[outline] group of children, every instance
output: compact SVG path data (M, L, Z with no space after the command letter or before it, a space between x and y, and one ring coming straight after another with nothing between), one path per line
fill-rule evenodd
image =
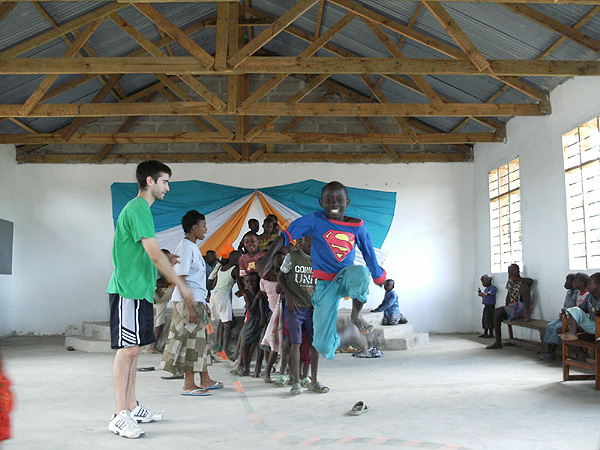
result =
M318 380L318 365L319 353L330 360L339 346L339 337L336 330L338 302L343 297L352 298L352 322L364 335L373 329L359 315L366 298L371 277L379 285L383 284L386 292L383 303L375 311L384 311L384 325L392 325L407 322L399 310L393 280L386 280L386 273L377 262L369 234L362 220L345 216L345 211L350 201L345 187L335 181L324 186L319 203L324 210L298 218L280 233L277 216L269 214L263 222L263 233L259 235L259 223L255 218L248 221L249 231L244 235L237 250L232 251L217 264L212 273L208 274L196 242L203 239L206 232L206 218L196 211L189 211L182 220L185 237L175 252L180 258L175 270L194 292L194 301L179 298L177 286L173 292L173 317L160 368L176 374L184 374L183 395L202 396L210 395L210 391L224 386L209 377L207 368L209 349L207 338L210 319L220 320L216 338L229 360L236 360L236 375L249 376L251 361L256 353L255 377L260 377L264 359L263 381L270 384L272 370L280 354L279 373L274 386L291 385L291 394L300 394L305 387L320 394L330 390ZM232 292L237 283L237 297L243 297L245 305L244 324L232 351L231 339L233 319ZM355 245L360 248L367 266L354 266ZM194 382L194 373L200 373L200 384ZM212 288L208 306L206 301L208 289Z

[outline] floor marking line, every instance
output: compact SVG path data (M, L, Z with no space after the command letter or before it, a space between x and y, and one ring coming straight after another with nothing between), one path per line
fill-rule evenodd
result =
M302 446L307 446L319 441L320 440L322 440L319 438L310 438L304 441L297 445Z

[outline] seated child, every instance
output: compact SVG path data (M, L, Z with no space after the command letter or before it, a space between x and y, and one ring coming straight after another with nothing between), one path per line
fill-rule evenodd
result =
M600 314L600 271L590 276L589 282L587 288L589 292L585 300L579 307L577 306L567 309L565 313L567 316L569 324L569 331L558 336L564 340L577 340L577 326L581 327L586 332L592 334L596 333L595 319L596 315Z
M400 323L404 324L408 322L406 318L401 313L399 309L398 297L394 290L395 284L394 280L388 278L384 283L385 294L382 303L376 308L370 311L373 312L385 312L382 321L382 325L396 325Z
M373 330L360 316L360 312L367 299L370 281L369 272L376 284L381 285L385 281L386 273L378 264L369 233L361 219L345 216L345 212L350 203L346 187L338 182L331 182L324 186L319 203L323 210L303 216L293 221L272 244L264 258L257 265L259 272L264 275L271 267L274 255L283 245L288 245L290 241L306 236L312 236L312 251L313 277L317 279L316 290L312 300L314 308L314 330L313 345L325 358L332 359L340 341L336 330L337 314L340 298L351 297L353 302L351 320L361 333L365 334ZM355 246L359 247L368 267L354 265Z
M168 339L159 368L175 375L184 373L184 381L182 395L195 396L202 396L211 395L207 390L223 388L223 384L210 379L207 368L209 357L206 329L209 323L209 312L206 302L206 265L196 242L204 239L207 230L205 217L196 210L191 210L186 213L182 219L182 226L186 236L180 243L177 248L176 254L180 255L180 262L175 266L176 274L185 278L185 282L193 292L193 300L183 299L177 286L172 296L173 308L173 315L169 332ZM195 373L200 373L200 384L195 383Z
M482 303L484 306L482 318L482 326L484 333L477 337L482 338L493 338L493 328L494 312L496 301L496 287L491 284L492 278L486 274L481 277L481 282L484 287L483 293L479 287L478 290L478 294L482 299Z
M558 318L552 321L547 325L544 337L544 341L547 345L547 352L540 355L541 360L554 361L556 358L556 350L560 340L558 335L562 329L562 313L567 309L577 305L576 304L578 295L578 287L581 280L579 277L576 281L576 275L572 274L568 274L563 287L567 290L563 306L563 311L559 314ZM585 284L590 278L585 274L587 279Z
M530 288L533 283L533 279L521 277L520 272L520 267L516 264L511 264L508 268L508 279L506 287L507 291L505 306L496 308L494 312L494 320L495 342L485 348L488 349L499 349L503 348L501 334L501 324L504 319L511 320L523 318L527 321L531 321L530 315L532 310L530 292Z

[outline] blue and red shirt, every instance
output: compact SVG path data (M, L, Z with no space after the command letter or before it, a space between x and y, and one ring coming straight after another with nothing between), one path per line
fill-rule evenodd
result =
M300 217L293 221L287 229L281 232L285 240L284 246L289 244L293 240L306 236L312 236L311 254L314 278L330 281L334 279L338 272L343 268L354 264L355 254L355 245L359 248L375 283L379 285L385 281L387 275L384 269L380 267L377 261L371 238L362 220L355 222L343 222L327 218L323 210Z

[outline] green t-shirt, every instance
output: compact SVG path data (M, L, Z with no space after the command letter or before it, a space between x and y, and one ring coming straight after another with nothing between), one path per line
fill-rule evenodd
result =
M314 293L316 281L313 277L312 259L301 250L296 250L287 254L280 269L285 273L287 287L290 292L297 300L298 307L303 308L312 308L312 297Z
M116 293L124 297L132 299L145 299L152 303L156 285L157 273L156 268L145 251L141 239L145 238L155 238L155 232L153 220L149 204L143 197L136 197L127 203L119 215L115 232L112 255L114 270L107 289L108 293Z

